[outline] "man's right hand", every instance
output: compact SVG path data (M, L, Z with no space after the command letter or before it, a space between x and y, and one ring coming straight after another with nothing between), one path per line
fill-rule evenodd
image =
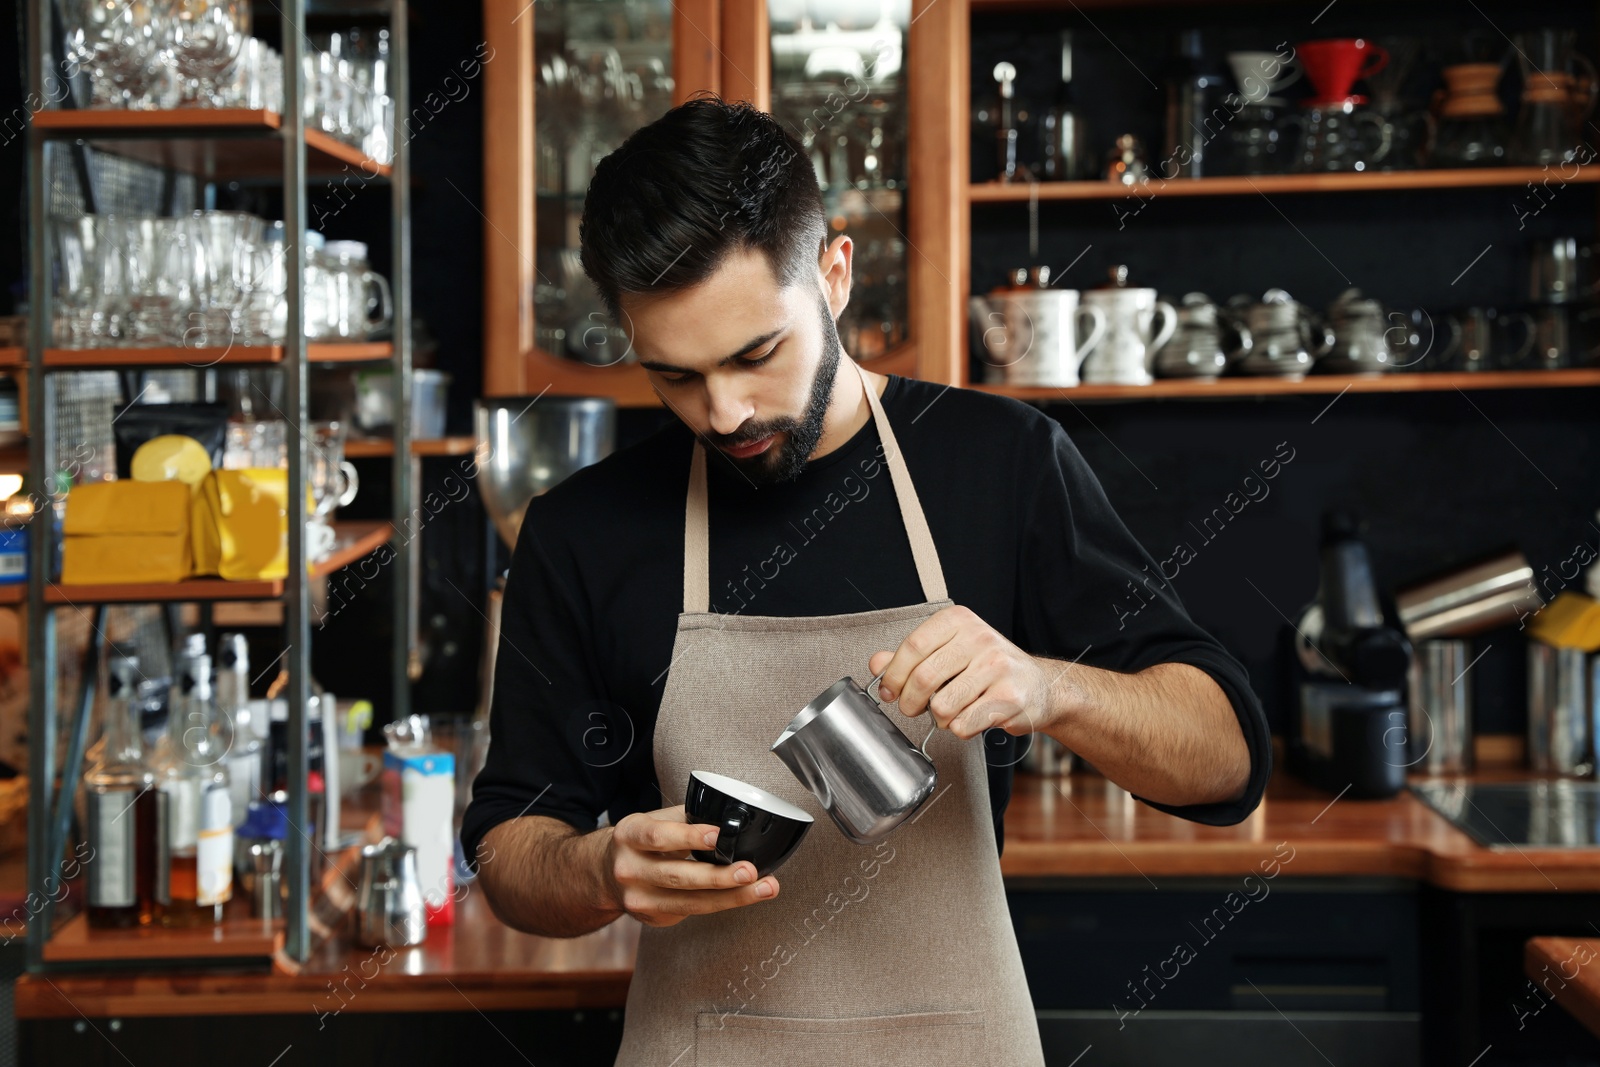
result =
M757 880L755 866L746 860L729 866L698 861L690 855L692 850L714 849L718 833L717 826L687 823L683 805L650 812L629 814L614 826L606 854L606 865L616 905L648 926L671 926L690 915L713 913L776 898L778 882L771 876Z

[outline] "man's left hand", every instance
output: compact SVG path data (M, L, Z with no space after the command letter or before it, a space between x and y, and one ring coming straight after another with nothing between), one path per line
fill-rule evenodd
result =
M874 674L883 671L879 695L884 701L898 700L900 711L912 717L930 711L937 725L966 740L996 726L1015 736L1047 729L1054 715L1051 688L1055 675L991 627L972 610L959 605L942 609L918 626L893 653L880 651L868 659Z

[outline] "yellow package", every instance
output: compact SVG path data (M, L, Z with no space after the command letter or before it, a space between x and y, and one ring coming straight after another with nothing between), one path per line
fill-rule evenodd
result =
M63 528L62 584L117 584L175 582L191 575L193 565L190 538L190 487L180 482L142 482L123 480L82 484L69 490Z
M287 472L280 468L252 468L215 471L202 483L216 515L219 546L217 574L228 580L274 579L287 577Z
M217 494L214 488L215 472L208 472L200 482L192 486L191 497L191 538L193 561L193 573L197 576L215 576L219 574L221 547L218 520Z

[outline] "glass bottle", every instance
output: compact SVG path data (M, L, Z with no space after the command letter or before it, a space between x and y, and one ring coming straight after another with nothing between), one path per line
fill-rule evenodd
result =
M233 825L237 827L246 817L250 803L261 799L262 743L250 709L248 687L249 661L248 645L244 635L239 633L223 633L219 639L215 689L218 713L222 720L231 724L232 744L226 754L230 786Z
M99 755L84 773L88 842L92 850L88 865L88 924L98 928L126 928L150 924L153 920L157 796L153 790L154 776L143 757L135 697L139 675L137 657L117 654L109 662L103 738Z
M209 655L186 652L179 679L181 692L173 701L156 771L159 805L158 826L164 833L157 866L156 890L163 926L180 927L219 922L232 888L232 806L226 757L232 728L218 714L211 686Z

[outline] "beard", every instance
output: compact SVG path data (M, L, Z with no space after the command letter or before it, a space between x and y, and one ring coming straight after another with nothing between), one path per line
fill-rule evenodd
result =
M825 416L844 349L826 300L819 300L822 331L822 354L809 394L805 410L799 418L787 417L751 425L736 437L717 443L729 445L748 443L780 432L785 435L781 446L742 460L724 453L724 457L756 485L771 485L795 480L805 468L822 437Z

